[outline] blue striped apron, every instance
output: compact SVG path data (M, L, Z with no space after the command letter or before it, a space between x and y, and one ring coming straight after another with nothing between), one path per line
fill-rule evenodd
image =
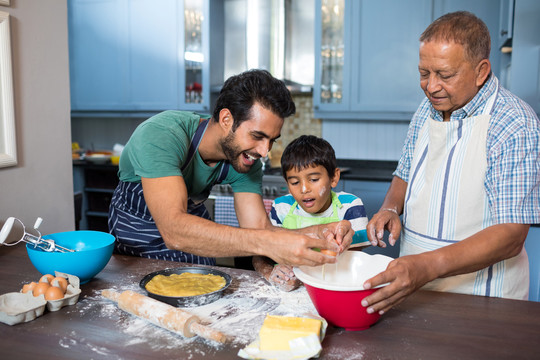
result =
M405 200L400 256L410 255L438 249L466 238L492 225L487 196L484 185L487 166L486 145L487 133L493 106L497 95L496 91L488 100L481 114L461 120L444 122L436 121L430 118L421 129L415 148ZM505 298L528 299L528 261L524 248L518 256L500 262L476 272L434 280L426 285L425 289Z
M141 183L127 182L120 181L113 194L108 218L109 232L116 237L115 252L122 254L158 259L198 264L215 265L215 258L203 257L177 250L171 250L167 248L146 204ZM189 164L195 155L208 124L208 119L200 123L191 140L186 159L181 168L182 172ZM201 200L200 196L196 202L188 198L188 213L197 216L210 220L210 216L203 202L209 196L209 190ZM215 183L220 183L226 178L229 168L229 162L224 162L220 169L220 173Z

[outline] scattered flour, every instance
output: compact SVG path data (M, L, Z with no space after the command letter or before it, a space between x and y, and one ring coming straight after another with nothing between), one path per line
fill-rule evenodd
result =
M232 346L239 349L255 340L266 314L293 316L300 316L311 313L317 313L304 287L290 292L284 292L270 285L261 278L233 272L231 285L225 290L222 298L212 303L197 307L183 308L198 316L202 323L224 333ZM189 359L196 354L217 353L223 345L198 337L187 338L179 334L158 327L145 320L129 314L118 308L117 304L103 297L99 289L83 296L75 306L67 307L67 311L76 313L80 316L87 316L94 321L107 321L118 327L118 330L126 334L123 345L128 350L130 346L143 345L155 351L183 351L184 358ZM115 358L107 349L93 345L73 332L67 337L62 337L59 345L64 348L83 345L87 347L99 358ZM127 290L143 293L138 284L139 277L135 275L132 282L126 275L126 286L111 286L110 289L120 292Z

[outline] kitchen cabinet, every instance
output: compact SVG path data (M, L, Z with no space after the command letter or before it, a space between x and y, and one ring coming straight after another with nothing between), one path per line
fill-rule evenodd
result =
M197 111L209 111L211 106L210 91L211 85L223 83L223 1L211 0L200 1L192 0L164 0L157 2L149 0L69 0L68 8L69 44L72 112L119 111L159 111L169 109L177 109Z
M535 224L530 227L529 232L524 245L529 259L530 286L529 289L529 301L540 301L540 224Z
M371 1L367 0L318 0L316 4L315 29L315 82L313 96L315 116L325 119L356 120L404 120L409 121L424 96L419 84L418 66L418 39L427 26L434 20L445 13L460 10L471 11L484 20L489 28L496 48L499 31L499 1L495 4L490 0L413 0L405 2L398 0ZM498 70L499 52L494 52L491 60L495 62L494 69Z
M499 17L500 30L498 36L498 47L499 49L504 46L511 46L513 33L514 8L515 0L500 0L500 19Z
M536 0L521 0L515 2L514 15L514 24L512 40L512 49L510 63L509 77L507 86L512 92L530 105L538 115L540 112L540 9L540 3Z
M314 102L315 116L324 118L355 119L398 119L409 120L423 96L418 84L417 66L418 60L418 37L432 19L433 4L431 0L416 0L404 2L399 0L371 1L319 0L316 7L316 44Z

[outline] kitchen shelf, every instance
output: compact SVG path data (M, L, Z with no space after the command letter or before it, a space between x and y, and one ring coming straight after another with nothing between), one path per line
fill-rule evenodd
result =
M83 161L74 161L74 172L79 173L80 184L78 188L83 194L83 201L82 210L83 218L81 222L81 229L94 230L108 232L108 223L107 225L109 207L115 189L119 181L117 176L118 166L110 164L94 164Z
M108 218L108 212L91 211L87 211L86 214L88 216L103 217Z

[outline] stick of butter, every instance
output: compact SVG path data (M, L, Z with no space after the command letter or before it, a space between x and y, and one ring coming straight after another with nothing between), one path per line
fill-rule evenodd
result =
M273 351L290 350L289 341L296 338L303 337L314 334L318 337L320 336L321 326L321 321L316 319L308 318L292 317L272 315L267 315L259 332L260 346L260 351Z

